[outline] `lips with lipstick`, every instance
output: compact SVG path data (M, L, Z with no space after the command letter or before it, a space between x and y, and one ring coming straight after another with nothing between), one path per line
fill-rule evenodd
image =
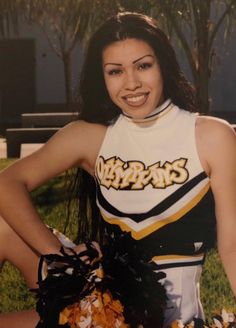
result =
M149 92L146 92L144 93L128 94L124 96L122 96L122 98L126 104L133 107L140 106L144 105L148 98L149 94Z

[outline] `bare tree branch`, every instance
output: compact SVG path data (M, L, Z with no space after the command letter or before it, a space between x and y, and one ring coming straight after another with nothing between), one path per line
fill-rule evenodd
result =
M230 4L228 5L226 9L223 13L215 26L214 30L211 35L209 42L209 48L211 49L213 43L216 35L220 27L224 21L226 17L234 7L235 5L235 0L231 0Z

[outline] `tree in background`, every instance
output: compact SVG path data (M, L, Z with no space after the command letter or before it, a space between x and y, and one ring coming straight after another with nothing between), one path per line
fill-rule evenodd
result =
M74 101L72 83L72 66L71 62L72 58L72 53L75 47L78 42L83 43L87 38L89 28L93 14L93 0L9 0L0 0L0 34L7 37L12 29L17 35L19 31L20 22L28 24L37 24L43 32L48 41L51 48L56 55L62 60L64 68L65 88L67 110L72 110Z
M90 22L90 4L91 0L68 0L64 1L52 0L29 0L25 2L25 7L24 18L27 23L35 23L40 27L47 39L51 48L58 57L62 60L64 68L65 85L67 110L72 110L73 102L72 71L72 53L77 43L82 42L85 38L87 29Z
M24 23L28 25L34 24L38 25L46 37L53 52L62 60L64 68L66 102L68 111L73 110L73 104L75 100L72 83L72 54L75 47L78 43L84 48L91 34L103 20L112 14L114 14L120 9L119 5L119 1L99 0L0 0L0 35L4 37L8 37L12 31L15 35L19 34L20 23Z
M71 54L77 42L85 44L93 31L109 16L119 11L134 11L146 13L154 17L160 22L160 26L166 31L170 38L173 37L177 40L186 57L197 93L197 97L199 104L199 111L205 113L209 112L209 82L212 75L215 53L214 42L221 33L224 37L224 39L228 39L232 31L236 17L236 7L235 0L0 0L0 34L9 30L10 22L16 30L17 29L19 16L23 16L26 22L34 22L38 24L44 32L54 52L62 59L64 66L66 93L66 101L70 110L73 99L71 65Z
M178 41L179 46L183 49L189 66L196 89L200 112L205 113L209 112L210 108L209 103L209 82L212 74L215 54L214 42L221 32L225 39L228 39L232 31L236 17L236 4L235 0L145 0L138 1L132 0L121 0L120 4L125 10L146 12L157 19L162 27L171 38L172 34Z
M19 20L24 8L22 0L0 0L0 36L5 37L9 34L12 29L15 34L18 34L19 24Z

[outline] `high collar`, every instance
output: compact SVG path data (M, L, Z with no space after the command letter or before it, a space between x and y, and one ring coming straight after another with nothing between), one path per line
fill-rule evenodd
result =
M154 109L149 115L143 118L133 118L125 113L122 114L128 119L128 120L139 123L140 121L140 123L144 122L148 122L156 119L160 117L170 110L172 106L171 106L172 104L171 99L167 99L166 101L159 106Z

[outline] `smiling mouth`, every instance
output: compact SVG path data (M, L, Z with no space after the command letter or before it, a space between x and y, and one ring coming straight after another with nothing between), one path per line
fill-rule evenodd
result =
M133 107L137 107L143 105L147 100L149 93L144 93L140 94L132 95L127 95L122 97L126 104Z

